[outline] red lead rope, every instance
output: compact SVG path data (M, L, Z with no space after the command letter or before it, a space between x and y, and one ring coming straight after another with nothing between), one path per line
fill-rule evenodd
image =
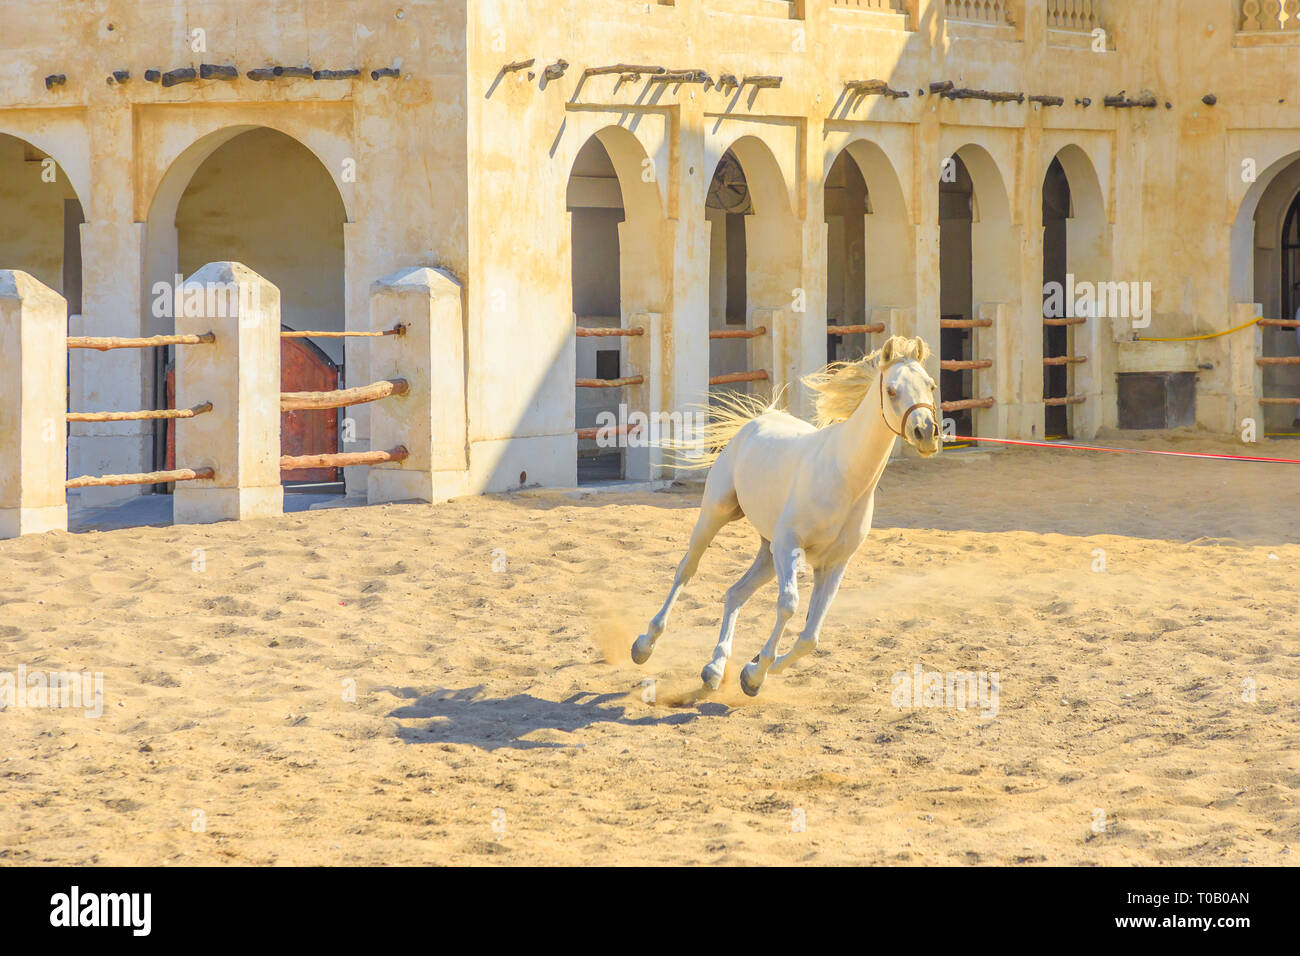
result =
M1189 458L1300 464L1300 459L1260 457L1220 454L1117 448L1056 442L1038 442L968 436L953 436L949 441L961 441L984 442L1018 446L1079 450L1101 452L1142 454Z

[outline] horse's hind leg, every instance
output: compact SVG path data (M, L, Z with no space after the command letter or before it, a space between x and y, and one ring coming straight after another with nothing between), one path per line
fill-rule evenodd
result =
M740 675L741 689L749 696L755 696L759 691L770 666L776 658L780 640L789 620L798 608L797 572L798 550L796 543L788 534L782 534L773 538L773 560L778 580L777 621L767 642L757 656L744 667Z
M711 660L703 669L701 676L704 683L715 690L720 686L727 662L732 652L733 633L740 609L758 589L771 580L776 573L771 553L770 542L766 539L761 539L758 553L749 568L726 592L720 636Z
M818 645L819 632L847 568L847 560L837 565L817 571L811 596L805 626L799 638L789 652L776 658L769 669L772 674L779 673L805 655L816 649Z
M663 606L650 622L647 632L639 636L632 645L631 656L635 663L642 664L649 659L656 643L666 626L670 612L682 589L696 572L700 558L720 529L728 523L742 516L733 492L729 490L724 499L710 501L706 486L706 497L691 536L687 551L679 565L671 589Z

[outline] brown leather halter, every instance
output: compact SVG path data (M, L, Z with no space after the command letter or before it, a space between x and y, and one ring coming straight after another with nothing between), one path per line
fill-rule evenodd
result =
M885 413L884 404L885 386L882 378L879 384L880 401L882 417L890 431L907 441L904 431L909 416L918 408L930 410L937 424L939 418L938 413L933 403L919 402L912 405L904 412L900 420L899 430L895 430L889 423Z

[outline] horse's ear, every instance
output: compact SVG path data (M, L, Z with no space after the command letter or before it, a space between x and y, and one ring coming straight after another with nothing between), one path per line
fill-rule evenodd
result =
M913 341L916 356L918 361L923 363L928 359L930 352L928 345L922 337L916 336Z
M880 365L884 366L888 365L896 360L898 353L898 344L904 340L897 336L891 336L886 341L881 349L880 358Z

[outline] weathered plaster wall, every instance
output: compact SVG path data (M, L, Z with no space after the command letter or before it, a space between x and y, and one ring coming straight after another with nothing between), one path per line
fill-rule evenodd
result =
M1014 25L995 27L945 20L942 0L901 0L898 15L837 6L829 0L678 0L674 5L632 0L359 2L343 6L295 2L5 3L0 47L0 128L55 156L86 207L84 308L88 327L105 334L140 331L147 281L176 268L175 205L202 161L243 130L268 126L299 140L332 176L344 208L344 305L348 327L364 328L369 283L403 266L442 265L461 281L465 300L469 461L474 489L572 481L575 460L571 240L565 193L579 150L599 134L618 177L626 214L620 227L621 322L642 311L662 316L662 393L672 409L708 394L711 228L703 207L709 179L722 153L735 148L752 187L757 214L747 218L749 312L778 317L791 376L824 360L827 275L826 174L847 148L866 181L873 210L865 220L864 306L893 318L892 329L939 341L939 177L944 159L959 150L974 179L972 304L1001 323L980 347L998 358L978 379L999 402L976 426L1026 436L1041 428L1041 184L1052 158L1065 151L1076 216L1067 223L1073 271L1091 277L1152 284L1152 337L1198 334L1228 327L1234 304L1256 298L1254 210L1268 183L1300 155L1300 35L1242 35L1232 0L1106 4L1107 51L1092 52L1088 37L1047 31L1048 0L1012 1ZM1135 342L1125 321L1091 322L1081 335L1090 359L1079 379L1089 401L1074 412L1084 432L1113 422L1115 370L1199 365L1198 422L1224 433L1257 408L1241 396L1243 369L1253 361L1230 336L1170 348ZM151 393L147 364L137 355L98 357L104 376L86 396L97 407L138 407ZM622 62L746 77L781 76L779 89L655 83L651 77L585 76L583 70ZM86 437L87 463L124 471L148 464L145 430L114 424ZM401 66L401 79L248 81L241 71L279 63L327 68ZM1064 106L942 99L927 89L941 79L965 87L1064 96ZM163 87L142 80L145 69L234 62L242 78ZM845 82L880 78L909 97L849 96ZM1154 94L1156 108L1108 109L1103 96ZM349 382L369 381L364 345L349 351ZM565 59L564 75L547 80L541 69ZM113 69L132 71L125 86L105 82ZM49 73L67 73L67 85L44 89ZM207 52L191 50L194 29L203 29ZM503 73L506 63L531 58L533 66ZM1242 178L1245 159L1259 170L1254 183Z

